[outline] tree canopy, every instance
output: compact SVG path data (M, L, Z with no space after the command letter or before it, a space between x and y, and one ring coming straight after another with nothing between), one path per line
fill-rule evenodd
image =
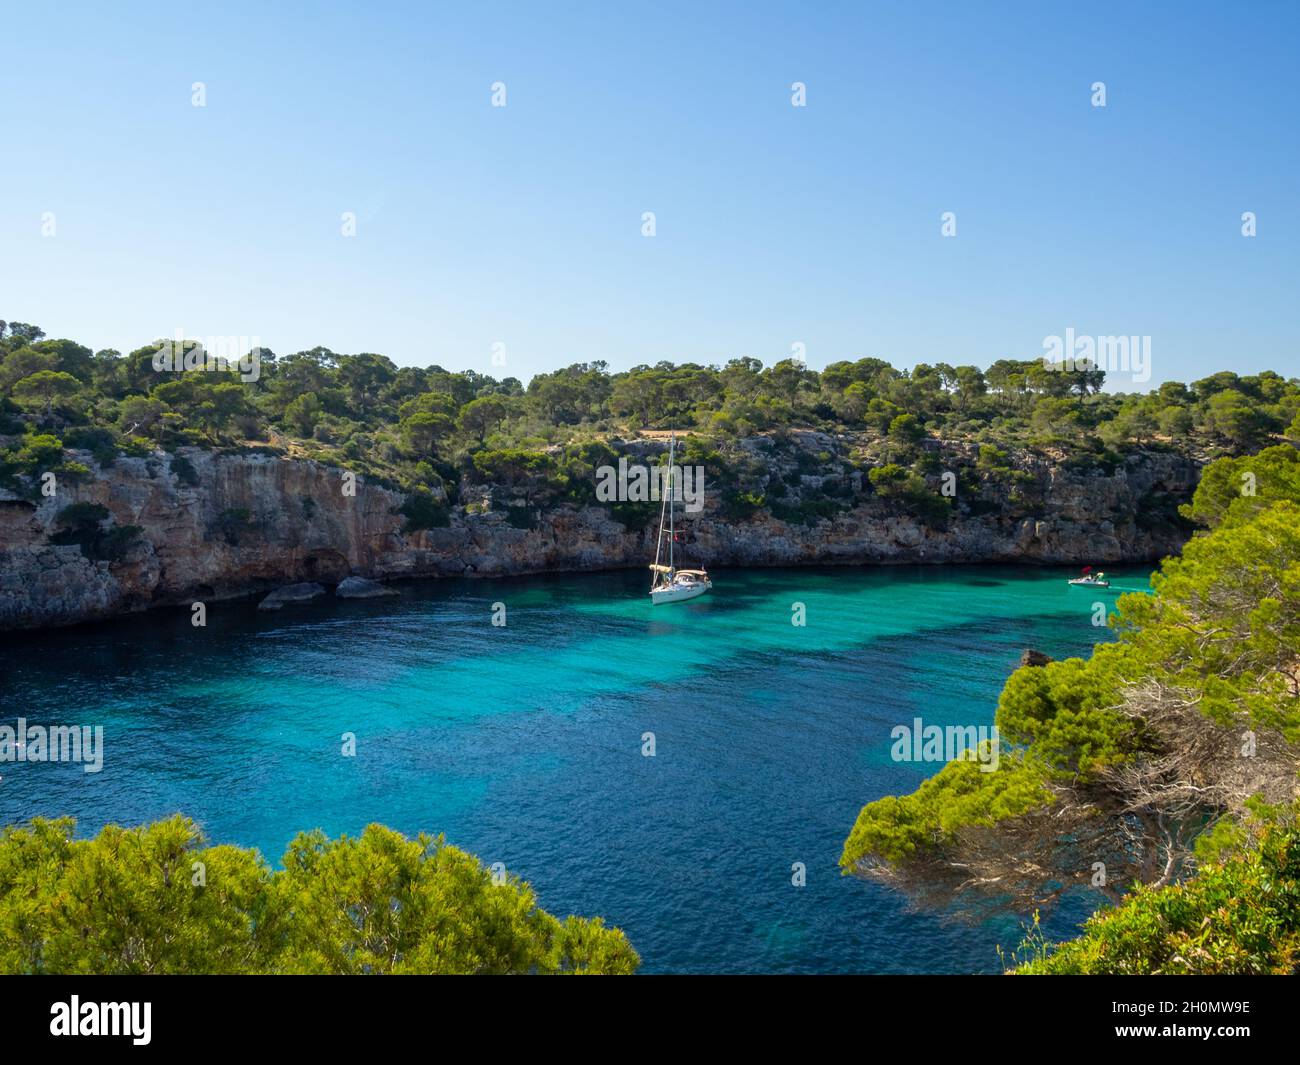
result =
M878 434L909 462L926 436L964 439L1005 447L1067 448L1077 455L1099 456L1140 446L1195 447L1212 454L1244 454L1281 439L1300 416L1300 382L1271 373L1243 376L1227 371L1187 384L1170 381L1147 393L1102 393L1105 373L1091 365L1047 364L1040 358L999 360L988 367L925 362L905 371L872 357L835 361L818 372L791 358L767 366L747 356L712 365L663 361L612 374L603 360L578 363L521 381L440 367L400 367L379 353L340 354L323 347L282 355L261 349L256 379L247 379L233 360L228 371L206 368L211 360L193 340L181 343L183 371L158 369L157 351L176 342L158 340L124 354L45 336L36 326L11 321L0 327L0 467L24 438L45 433L76 447L93 440L98 456L145 453L155 447L260 445L346 467L408 488L474 482L479 451L544 450L579 440L665 428L692 429L725 450L741 437L794 429Z
M594 918L557 918L542 910L529 886L513 877L497 877L470 855L431 836L408 839L380 825L371 825L358 837L331 840L318 830L299 835L288 847L281 870L273 870L256 851L228 845L207 845L195 823L180 815L132 830L109 825L92 839L75 840L72 819L41 820L0 830L0 974L93 974L264 973L353 974L629 974L640 962L623 933Z
M1118 912L1098 918L1090 933L1094 945L1128 935L1163 907L1208 906L1229 881L1251 887L1274 864L1293 878L1285 891L1295 894L1295 829L1273 826L1252 851L1244 826L1255 808L1286 810L1295 793L1300 737L1300 467L1295 449L1283 444L1248 457L1222 458L1209 466L1186 513L1207 527L1152 576L1152 594L1122 595L1111 621L1117 639L1097 646L1089 658L1024 665L1008 679L995 710L1002 755L994 772L967 758L949 763L911 795L880 799L864 806L843 848L842 868L930 897L975 896L994 906L1046 906L1070 890L1090 890L1116 902L1135 884L1149 885ZM1294 964L1293 947L1300 929L1293 903L1282 898L1276 915L1290 929L1271 955L1241 961L1242 971ZM1233 859L1174 891L1225 840L1238 849ZM1088 972L1087 948L1064 952ZM1213 963L1236 972L1224 946ZM1180 944L1171 924L1159 934ZM1075 971L1064 959L1054 971Z

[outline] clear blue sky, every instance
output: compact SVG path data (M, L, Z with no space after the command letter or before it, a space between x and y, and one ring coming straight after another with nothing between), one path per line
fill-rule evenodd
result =
M1300 373L1296 312L1300 280L1300 3L972 3L925 4L241 4L5 5L0 114L8 155L0 179L0 314L97 347L133 348L159 335L255 335L280 354L324 343L338 352L380 351L398 362L521 376L602 357L616 369L664 359L715 362L750 354L770 365L802 341L810 366L872 354L902 365L1040 356L1043 336L1065 332L1151 335L1154 379L1190 380L1222 368ZM1257 212L1259 236L1241 237L1241 212ZM957 238L939 236L943 211L956 212ZM807 83L807 108L789 105L793 81ZM358 236L339 235L343 211L358 214ZM1107 107L1090 106L1092 82L1106 82ZM641 212L656 212L657 236L641 237ZM494 81L507 84L507 107L489 106ZM206 83L207 107L190 106L194 81ZM506 368L490 365L493 342L506 344ZM43 213L55 213L56 236L41 236Z

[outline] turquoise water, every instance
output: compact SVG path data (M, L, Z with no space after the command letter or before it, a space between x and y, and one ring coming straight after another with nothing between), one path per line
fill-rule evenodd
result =
M73 814L86 835L108 822L135 824L183 810L215 841L256 846L275 863L298 829L354 834L371 821L436 834L529 880L551 912L598 914L627 932L649 972L961 972L997 970L995 947L1020 938L1014 918L973 925L909 909L904 898L839 874L837 856L862 803L912 789L938 766L892 762L890 731L896 724L990 724L1000 687L1027 645L1058 657L1086 653L1106 632L1092 625L1093 602L1145 587L1145 573L1117 578L1110 592L1068 588L1062 571L984 566L717 571L714 593L688 603L651 607L641 572L403 584L400 597L368 601L323 600L259 615L250 602L211 605L206 629L191 627L189 610L165 610L107 624L8 638L0 652L0 722L104 725L105 764L97 775L68 764L0 764L0 823ZM356 757L341 755L343 733L356 735ZM806 887L790 884L795 862L806 866ZM492 626L493 603L505 604L506 626ZM794 603L804 604L806 626L791 625ZM655 756L643 756L643 734L654 733Z

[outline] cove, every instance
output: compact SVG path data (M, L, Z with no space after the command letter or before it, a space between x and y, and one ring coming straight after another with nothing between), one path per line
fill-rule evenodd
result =
M641 571L480 581L445 580L399 584L400 597L370 600L323 599L259 615L253 601L211 604L206 628L192 627L188 608L166 609L109 623L7 637L0 654L0 721L103 726L103 771L57 762L0 764L0 823L71 814L84 836L111 822L137 825L181 810L200 823L211 840L258 847L274 865L299 829L354 834L376 820L408 834L431 832L528 880L551 913L599 915L626 931L648 972L994 972L997 946L1017 943L1020 923L1010 916L978 923L909 908L906 898L838 873L840 849L863 802L916 788L939 764L893 759L891 730L921 720L944 728L991 727L998 692L1027 646L1057 657L1085 654L1109 633L1092 625L1094 591L1068 588L1065 571L1036 567L909 567L717 570L714 593L686 603L652 607ZM1146 572L1118 573L1106 599L1146 588ZM1087 909L1079 905L1055 915L1050 932L1066 935ZM356 757L342 754L344 733L356 735ZM507 625L491 624L497 602L506 604ZM797 603L806 625L791 625Z

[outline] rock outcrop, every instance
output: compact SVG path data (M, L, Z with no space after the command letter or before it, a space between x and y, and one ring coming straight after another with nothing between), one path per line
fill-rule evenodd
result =
M397 591L378 582L360 577L352 576L345 579L339 583L335 590L336 597L353 599L375 598L398 595Z
M523 528L512 522L509 510L462 504L450 506L448 526L404 533L403 493L316 463L256 453L222 454L183 448L186 461L173 470L172 456L159 452L148 458L120 458L107 470L79 452L92 475L37 503L7 491L0 499L0 629L33 628L105 618L158 605L218 600L267 592L292 581L331 585L356 576L376 580L428 576L483 576L644 566L653 549L655 527L628 529L600 504L544 508ZM938 527L900 504L865 493L852 497L836 515L803 523L781 520L763 508L746 520L729 520L707 492L704 511L685 518L689 559L708 565L768 565L977 562L1104 563L1151 561L1178 550L1187 533L1169 519L1176 504L1189 498L1200 472L1196 462L1172 452L1135 453L1112 472L1080 472L1036 458L1022 463L1036 484L1032 507L986 490ZM141 527L138 537L118 558L89 558L82 546L52 542L61 512L74 501L101 504L110 514L109 525Z
M264 611L281 610L285 604L307 602L325 595L325 588L318 583L310 582L299 582L276 590L265 597L258 603L258 609Z

